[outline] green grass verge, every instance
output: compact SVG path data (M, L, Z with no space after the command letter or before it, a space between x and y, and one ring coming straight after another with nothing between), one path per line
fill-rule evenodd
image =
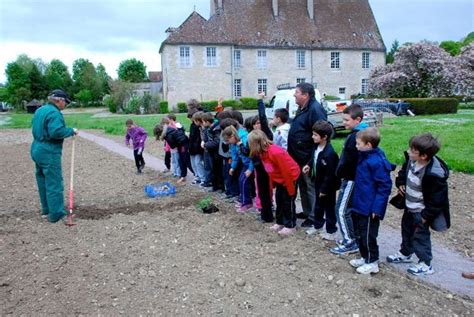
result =
M407 149L409 139L414 135L426 132L430 132L440 139L442 146L439 156L444 159L452 170L474 174L474 110L462 110L455 114L445 114L429 116L405 117L398 117L384 120L384 125L381 129L382 140L380 145L391 162L399 165L403 163L403 152ZM109 134L120 135L125 135L125 120L130 117L139 125L144 127L151 137L153 128L161 119L164 115L148 115L144 116L124 115L105 118L95 118L90 114L66 114L65 119L68 126L75 127L79 129L100 129ZM0 128L30 128L32 115L27 114L11 114L8 124L0 126ZM344 139L344 133L332 141L337 152L340 153ZM188 131L190 122L185 114L177 114L177 120L183 124Z

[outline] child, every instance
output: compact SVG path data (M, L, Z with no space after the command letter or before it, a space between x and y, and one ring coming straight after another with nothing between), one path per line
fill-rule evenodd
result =
M127 132L125 138L126 147L130 147L130 139L132 139L134 154L135 162L137 170L136 174L141 174L144 167L145 163L143 156L143 152L147 135L146 131L141 127L134 124L133 120L129 119L126 122Z
M444 231L450 227L450 218L447 179L449 175L448 167L436 154L440 148L438 140L429 133L412 137L409 143L408 153L405 153L406 159L396 179L396 185L400 194L404 195L406 207L401 221L402 233L402 241L400 251L387 257L387 261L391 263L405 263L412 262L412 256L414 252L419 260L418 264L408 268L407 272L416 275L426 275L435 273L431 264L432 257L430 231L430 227L436 231Z
M253 172L253 164L251 159L245 155L247 144L247 139L248 133L243 128L239 127L238 130L232 125L224 129L222 133L222 136L226 142L230 144L230 148L232 156L232 160L231 167L228 174L232 176L241 161L242 166L239 178L239 183L240 191L239 202L236 206L239 213L244 213L250 210L253 206L251 194L251 185L249 179Z
M279 146L286 150L287 150L287 143L290 126L287 122L289 118L289 112L284 108L280 108L275 110L274 117L272 121L272 125L277 127L274 133L274 144Z
M343 122L345 129L351 130L345 141L338 165L336 169L336 176L341 179L341 186L336 204L336 214L338 225L342 235L342 241L339 241L337 246L331 249L330 252L336 254L344 254L357 253L359 250L355 238L352 220L350 205L352 198L358 158L358 152L356 146L356 133L368 127L366 123L362 121L364 116L362 108L358 104L353 104L343 110Z
M182 183L185 182L188 168L192 171L190 160L188 147L189 145L189 140L185 133L183 128L179 128L173 127L172 122L168 117L164 117L159 125L155 126L154 133L157 139L163 139L167 142L171 149L175 149L177 150L180 168L180 173L178 183Z
M298 165L285 150L275 145L269 140L264 132L260 130L254 130L249 134L248 139L251 156L259 156L271 180L271 185L276 187L276 223L270 228L282 235L290 235L296 231L296 212L295 208L296 186L296 182L300 174L300 169Z
M188 112L188 116L191 120L190 130L189 137L189 151L191 162L192 167L195 174L195 178L191 184L199 184L205 180L205 174L204 169L203 156L204 152L201 146L201 141L200 124L201 126L200 116L203 112L198 111L197 108L191 108Z
M384 217L392 185L390 174L392 167L385 156L384 152L378 147L380 140L380 134L376 128L369 128L359 131L356 135L356 146L359 152L359 159L356 173L354 191L352 202L352 213L355 235L359 247L361 258L351 260L350 265L356 268L358 273L362 274L379 273L378 263L379 257L379 251L377 243L377 239L380 222Z
M170 147L171 158L172 174L175 177L180 177L181 173L179 161L179 157L178 150L175 148ZM173 114L169 114L165 117L169 120L169 125L173 127L174 128L182 128L182 125L178 122L176 122L176 116Z
M333 128L327 121L319 120L312 126L313 136L313 140L316 146L314 148L311 161L302 168L303 173L311 172L311 176L315 185L315 203L313 212L315 216L314 227L306 230L307 235L314 234L320 232L324 224L326 224L326 233L320 235L323 239L334 241L337 229L336 224L336 214L335 210L336 198L336 192L339 188L340 184L340 180L336 177L335 172L339 159L330 142L331 135L333 134Z
M201 115L202 125L205 129L206 137L202 142L204 150L204 156L207 164L204 165L209 169L211 177L212 189L208 190L214 192L221 190L224 190L224 182L222 172L223 168L223 164L222 157L218 154L219 147L221 130L219 125L219 121L210 113L208 112Z

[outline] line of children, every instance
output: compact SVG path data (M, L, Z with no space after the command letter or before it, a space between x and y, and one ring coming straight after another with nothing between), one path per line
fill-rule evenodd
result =
M360 253L360 258L352 259L349 264L362 274L377 273L379 257L377 240L380 222L384 217L392 184L389 173L394 169L378 146L381 138L377 129L368 127L363 120L363 110L359 105L354 104L343 110L343 120L345 128L351 131L345 140L340 159L329 142L333 133L332 126L324 120L317 121L312 128L314 145L310 161L302 168L302 172L309 175L314 185L316 200L313 213L315 217L313 227L306 230L308 234L320 233L323 239L335 241L337 228L341 231L342 238L330 252L337 254ZM222 197L231 200L237 195L237 212L243 213L252 209L255 192L252 188L253 162L259 162L271 188L276 187L276 224L271 228L284 235L292 234L296 229L295 198L295 183L300 175L300 167L285 151L287 124L287 111L279 108L273 121L277 128L274 134L275 144L271 141L262 124L266 120L259 111L259 116L246 119L249 132L242 127L242 116L240 112L224 110L214 118L210 113L196 112L192 114L193 124L201 130L202 146L209 155L210 164L204 164L206 172L213 176L207 180L214 190L224 190ZM399 252L387 257L387 261L393 263L411 262L413 252L419 257L419 264L409 268L407 272L417 275L433 273L430 234L430 227L434 230L446 230L450 226L446 179L449 174L446 164L435 155L441 147L435 138L428 134L414 137L410 141L407 160L398 175L396 182L400 193L405 195L406 205L402 223L402 244ZM163 131L163 135L171 134L173 121L169 120L167 132ZM264 221L273 221L270 199L270 216ZM236 180L238 175L238 186L232 186L232 180ZM336 191L340 188L339 194L336 201ZM262 187L257 180L257 188ZM175 143L170 139L169 144Z

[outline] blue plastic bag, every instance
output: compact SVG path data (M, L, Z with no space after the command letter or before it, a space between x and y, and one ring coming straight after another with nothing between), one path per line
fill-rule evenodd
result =
M171 184L172 183L166 182L158 182L160 183L153 184L149 184L145 185L144 191L147 196L153 198L157 197L170 196L174 196L176 193L176 187Z

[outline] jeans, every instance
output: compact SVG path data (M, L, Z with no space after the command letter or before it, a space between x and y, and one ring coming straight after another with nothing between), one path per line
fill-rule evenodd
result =
M379 260L379 250L377 242L378 232L379 232L380 220L378 217L372 218L371 215L367 216L362 215L354 212L352 216L355 233L356 240L358 244L360 252L361 257L365 259L367 263L371 263L375 262Z
M297 184L300 192L301 202L303 212L308 218L308 219L314 223L314 219L315 220L313 211L315 202L315 192L314 183L311 179L310 174L301 173L298 179Z
M432 254L432 249L431 242L429 224L421 224L421 213L413 213L405 211L402 217L401 227L402 239L401 247L400 251L403 255L407 256L415 253L419 260L430 266L433 257Z
M194 171L195 178L201 182L205 182L205 174L203 157L200 153L195 155L191 155L191 164Z
M180 166L179 161L179 154L180 153L172 151L174 152L171 152L171 160L172 172L173 176L178 176L178 178L181 174Z

